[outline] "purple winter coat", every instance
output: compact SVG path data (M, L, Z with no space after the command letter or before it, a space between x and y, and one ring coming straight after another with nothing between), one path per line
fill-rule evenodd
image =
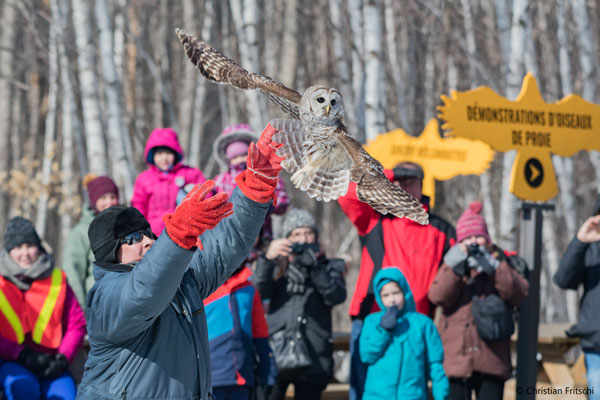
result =
M6 361L15 361L25 346L35 351L51 354L61 353L65 355L69 363L72 362L76 354L82 346L83 339L86 333L86 323L84 314L71 288L67 285L62 321L63 333L63 337L58 349L53 349L42 346L33 342L31 338L31 333L26 335L24 344L20 345L10 340L0 337L0 359Z
M182 163L184 154L177 137L177 133L173 129L164 128L153 130L145 146L144 157L148 165L148 169L139 174L134 185L134 192L131 204L141 212L150 224L153 232L158 236L164 228L162 216L175 210L177 194L180 187L190 184L202 183L206 180L203 174L199 169L187 166ZM176 152L177 156L173 167L168 172L163 172L153 164L153 155L151 150L159 146L168 147Z

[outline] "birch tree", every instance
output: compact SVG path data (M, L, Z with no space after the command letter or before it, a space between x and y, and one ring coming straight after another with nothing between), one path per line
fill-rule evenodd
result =
M108 163L101 116L101 108L99 100L98 78L95 69L95 50L92 40L91 26L89 22L91 15L88 0L72 0L73 25L75 32L75 41L77 49L77 59L79 78L79 84L82 107L83 122L86 140L86 152L90 171L98 175L104 175L108 173Z
M294 88L295 86L296 75L298 56L298 11L298 0L287 0L285 3L283 31L281 50L281 67L279 75L282 83L287 86Z
M113 55L113 36L110 24L110 15L107 0L95 0L95 12L99 33L100 56L102 67L102 74L107 110L107 135L113 162L112 176L120 187L124 188L125 198L130 199L132 195L132 187L135 177L132 165L131 145L124 124L122 112L124 109L120 90L121 86L118 80Z
M364 25L365 29L364 33L365 47L365 135L367 141L372 140L380 133L385 132L385 116L382 103L385 97L385 89L382 59L382 45L383 39L381 25L381 0L368 0L364 7Z
M233 22L236 30L242 65L252 72L259 73L261 69L259 60L260 50L256 26L258 17L257 13L258 7L256 0L230 0L230 4L233 17ZM248 118L251 126L255 129L259 130L265 125L266 107L265 97L255 90L244 91L247 101L247 106Z
M356 117L356 129L355 136L357 140L364 142L365 138L365 82L364 55L364 30L363 7L363 0L348 0L348 6L350 17L350 25L352 33L353 42L352 55L352 82L354 102L353 106ZM352 106L347 105L348 109Z
M398 55L397 46L396 26L398 25L395 7L397 3L392 0L385 0L384 7L386 49L391 69L393 86L395 89L398 105L397 110L401 126L405 130L409 130L406 106L405 102L404 85L402 73L400 65L402 61Z
M12 92L11 81L14 72L12 67L13 59L13 48L16 32L16 4L18 0L5 0L1 9L0 20L2 24L2 28L0 32L0 123L5 124L4 128L0 130L0 140L4 145L0 146L0 174L8 174L10 166L9 146L10 136L11 90ZM6 213L8 210L8 196L3 193L0 196L0 225L4 226L6 222Z
M529 0L514 0L513 5L513 12L511 28L510 53L510 59L508 60L509 70L507 78L507 96L510 100L514 100L517 96L521 88L523 78L525 74L525 65L524 54L527 48L526 42L533 39L527 37L527 32L528 28L531 24L529 12ZM519 207L517 199L509 190L509 185L511 177L511 171L515 158L515 150L504 153L503 163L502 184L500 203L500 230L499 243L502 248L511 249L516 248L516 237L518 209Z
M35 224L36 230L41 236L45 236L48 211L48 204L50 193L51 176L53 168L53 163L56 152L56 127L57 105L57 97L59 73L58 47L57 32L59 29L59 17L57 7L56 0L52 0L51 5L51 12L49 42L48 65L48 79L49 83L48 96L48 108L45 119L44 140L41 180L42 187L38 200L36 220Z

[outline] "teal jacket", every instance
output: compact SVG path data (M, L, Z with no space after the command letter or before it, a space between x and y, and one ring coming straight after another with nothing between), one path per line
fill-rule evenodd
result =
M431 378L434 400L442 400L448 397L449 384L443 368L443 349L440 337L435 326L429 317L416 312L414 298L405 277L398 268L390 267L380 270L376 275L374 281L375 298L382 311L368 315L365 320L360 337L359 346L361 360L368 365L363 400L372 400L376 399L387 400L414 399L424 400L428 398L427 380ZM384 284L391 280L397 282L405 295L405 306L400 312L397 325L391 333L380 326L381 319L386 309L381 300L380 291Z
M62 255L62 261L61 265L67 277L68 282L82 308L85 308L86 295L93 285L95 281L93 275L93 268L94 258L88 236L88 230L91 223L95 216L94 212L88 205L84 205L81 217L79 221L73 228L69 234Z
M91 349L85 367L84 375L77 394L77 400L159 400L209 400L211 388L211 367L206 317L203 300L224 283L241 264L249 253L258 234L271 203L257 203L244 196L238 187L231 197L234 213L221 221L214 229L206 231L200 236L204 249L186 250L172 241L165 230L136 266L98 263L93 266L96 282L87 295L86 318Z

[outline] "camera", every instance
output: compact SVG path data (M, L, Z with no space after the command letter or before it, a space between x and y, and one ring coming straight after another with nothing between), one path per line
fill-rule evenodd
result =
M480 245L476 243L472 243L467 246L467 251L468 255L472 257L477 258L481 257L483 254L480 249L479 246Z
M301 243L295 242L291 244L291 254L301 254L304 250L306 248L305 243Z

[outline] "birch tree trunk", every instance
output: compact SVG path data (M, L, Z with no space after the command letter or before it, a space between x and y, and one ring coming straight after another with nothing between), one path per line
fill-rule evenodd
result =
M191 126L189 161L190 165L200 167L201 147L204 135L204 123L205 113L204 115L206 92L206 79L196 79L193 109L191 113L192 117ZM212 20L214 17L214 12L212 0L206 0L202 25L202 38L208 42L211 40L212 26ZM196 70L192 68L190 70Z
M82 107L83 122L86 140L86 151L90 172L100 175L108 174L108 162L101 116L101 108L99 100L98 78L95 68L95 50L92 40L92 34L90 21L91 15L88 0L72 0L73 22L75 33L75 41L78 55L77 59L79 75L79 84Z
M564 158L553 155L553 162L560 189L560 200L562 207L562 211L567 229L567 235L569 239L573 238L577 231L577 220L575 199L574 174L574 163L572 158ZM568 33L566 19L567 13L566 0L558 0L557 24L558 26L557 35L559 50L559 69L561 84L562 97L566 96L573 93L570 62ZM569 322L574 323L578 320L579 300L578 292L573 290L566 291L566 302L567 314Z
M354 101L353 107L356 118L356 127L355 136L358 141L364 142L366 137L365 128L365 71L363 63L365 59L364 44L363 0L348 0L348 7L350 15L350 25L352 33L353 42L352 61L352 82ZM346 106L351 109L350 105Z
M95 5L96 20L98 25L101 63L102 67L102 75L106 99L107 115L107 132L113 169L112 176L118 185L124 189L125 198L129 200L132 196L132 187L135 177L129 137L125 128L122 112L124 108L122 102L121 85L117 78L113 55L113 36L110 24L110 15L107 0L96 0Z
M509 11L507 5L507 0L495 0L496 16L496 21L498 33L498 41L501 49L503 61L500 66L501 76L504 78L499 86L503 91L506 87L506 78L508 75L508 69L507 67L511 49L511 27Z
M365 133L367 141L372 140L379 134L385 132L385 118L382 101L385 97L385 88L382 58L382 47L381 10L381 0L368 0L365 5L364 10L364 25L365 29L364 33L365 43Z
M385 0L384 7L386 44L386 48L388 55L390 64L390 68L392 72L392 80L396 93L398 104L398 113L401 125L404 130L408 132L408 122L405 102L404 85L402 73L400 65L402 61L398 55L397 46L396 27L399 21L397 19L395 13L395 8L396 2L392 0Z
M42 185L38 200L36 221L35 224L36 230L40 236L45 237L48 209L48 202L50 195L51 176L53 167L53 161L56 154L56 120L57 110L58 72L58 47L57 30L59 30L59 18L56 0L51 0L51 14L49 42L48 69L49 67L48 78L49 85L48 92L48 107L45 119L44 142L44 150L42 163L41 184Z
M588 101L594 103L596 99L597 86L595 72L595 66L598 62L597 53L597 43L595 39L594 32L591 25L586 2L585 0L575 0L572 7L577 31L579 60L582 72L582 97ZM596 180L597 192L600 193L600 156L600 152L596 151L590 151L589 156L596 172Z
M0 15L2 26L0 33L0 93L4 93L0 98L0 123L7 125L2 129L0 129L0 143L4 143L0 148L0 174L8 174L10 166L10 147L6 144L10 143L11 95L12 87L11 82L13 75L13 49L16 33L16 12L17 0L6 0L1 8L2 14ZM4 193L0 193L0 226L6 226L7 212L9 208L9 200L8 195Z
M525 73L524 62L524 53L527 47L525 44L528 39L526 35L527 26L531 24L528 10L529 6L529 0L514 0L513 5L513 15L511 29L511 47L509 63L509 73L507 79L507 96L509 100L514 100L517 96L520 90ZM509 190L510 176L513 163L515 159L515 150L504 153L503 164L502 186L500 202L500 232L499 241L500 247L507 249L514 249L517 245L517 223L519 203L517 199Z
M298 0L287 0L285 3L283 36L281 50L281 68L279 76L283 84L294 89L295 85L298 56L298 7Z
M260 49L257 32L257 12L258 8L256 0L230 0L231 9L238 40L242 66L252 72L259 73L261 69L259 57L260 53ZM257 130L261 130L266 124L267 112L266 103L264 97L256 90L243 91L247 101L247 109L250 125Z
M195 101L195 96L197 84L199 77L198 71L188 63L184 63L183 70L183 76L179 92L180 107L179 108L179 139L181 144L184 149L188 149L188 162L191 162L191 154L194 150L191 146L192 127L193 113ZM184 30L198 29L196 22L194 0L182 0ZM205 4L204 11L205 15L207 12L206 8L209 4ZM209 40L202 35L202 40ZM189 31L193 34L198 33ZM207 0L205 3L211 3ZM190 165L199 165L193 163Z

